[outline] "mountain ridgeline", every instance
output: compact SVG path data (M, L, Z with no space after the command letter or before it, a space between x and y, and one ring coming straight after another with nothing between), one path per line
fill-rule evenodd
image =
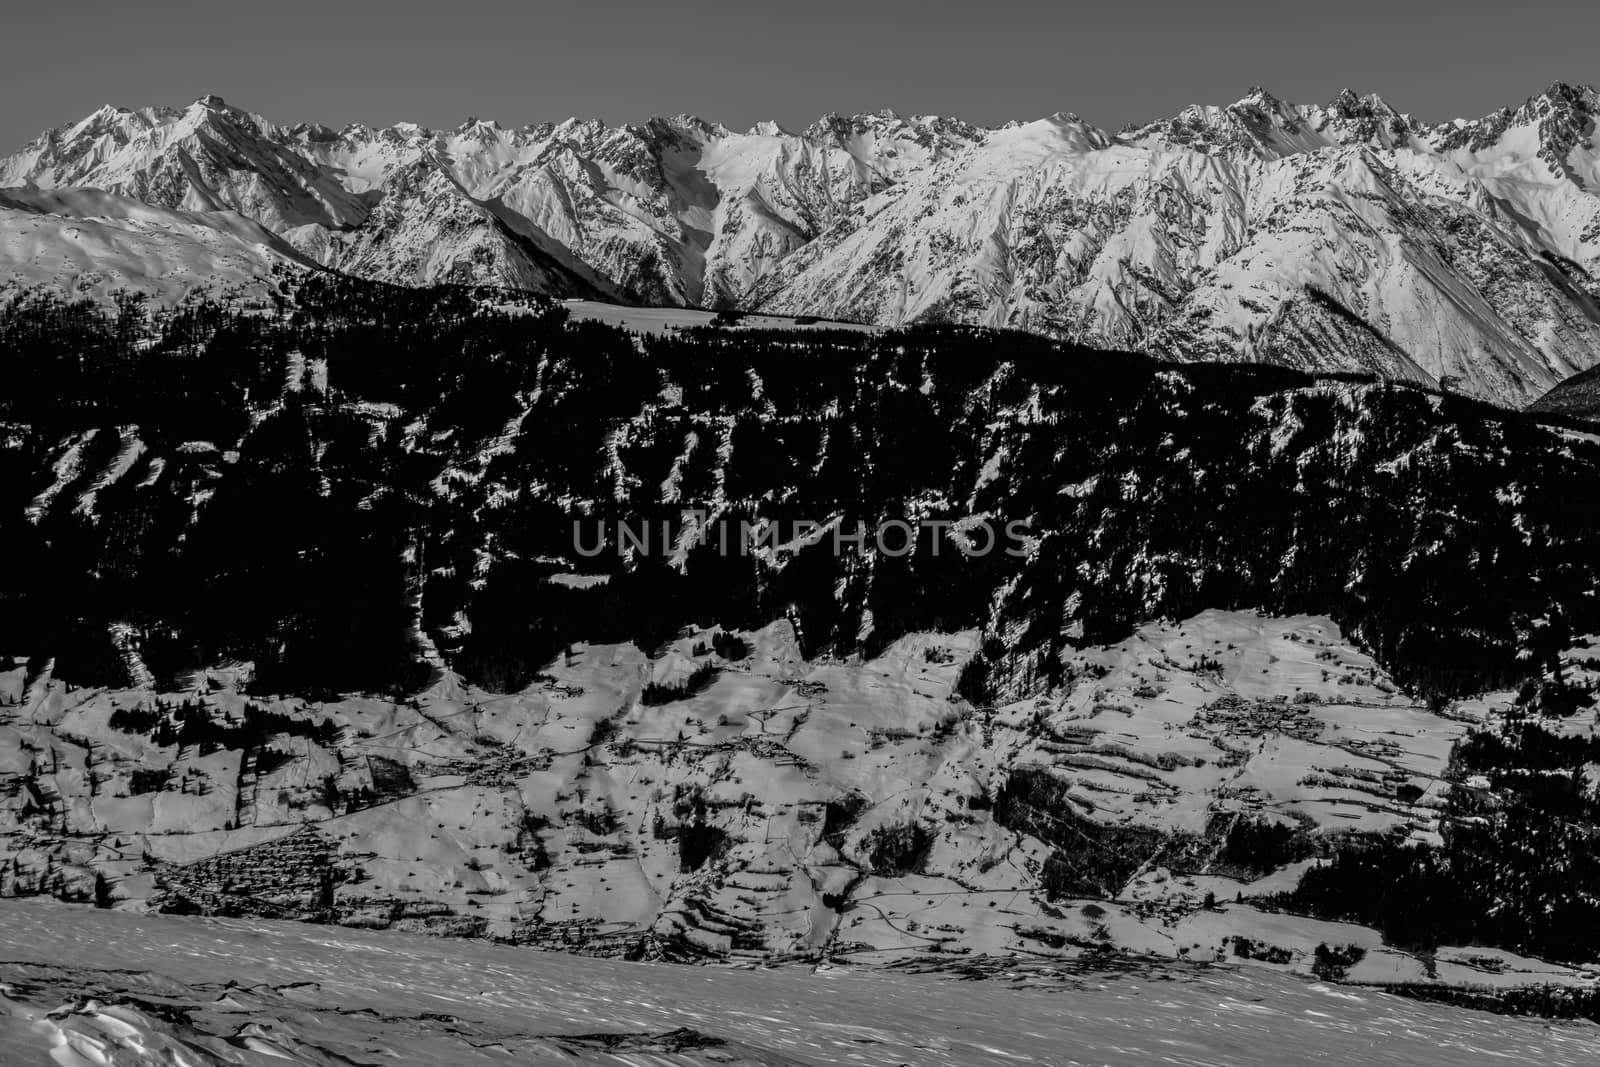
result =
M277 311L203 303L165 311L128 297L114 309L37 294L0 310L9 385L0 401L1 650L81 685L162 687L205 666L249 661L256 693L415 692L442 666L494 692L526 687L571 642L625 641L656 648L690 623L749 630L787 616L809 656L875 654L906 632L979 630L982 648L961 679L962 695L983 706L1061 683L1074 646L1124 639L1139 622L1218 607L1329 614L1405 686L1437 700L1535 678L1579 634L1600 632L1600 447L1586 434L1408 384L1255 365L1174 364L1012 332L933 325L876 333L710 327L647 337L568 319L562 308L519 294L444 287L409 289L320 274L280 286ZM871 532L897 520L918 531L912 552ZM739 551L741 530L765 531L755 550Z

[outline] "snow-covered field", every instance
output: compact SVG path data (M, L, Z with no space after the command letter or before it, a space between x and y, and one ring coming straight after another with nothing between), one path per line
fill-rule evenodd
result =
M1189 968L1167 972L1072 971L1017 963L979 981L851 967L777 969L685 968L578 957L465 941L271 922L143 916L33 902L2 902L0 923L0 1062L11 1065L183 1064L446 1064L825 1065L948 1067L1102 1064L1587 1064L1600 1054L1600 1026L1499 1016L1415 1002L1368 990L1334 987L1254 969Z
M661 334L674 330L710 325L717 316L716 312L692 308L664 307L638 307L575 299L563 301L575 321L597 321L640 333ZM742 317L738 326L732 328L816 330L835 329L870 332L881 328L856 323L820 320L797 323L792 316L750 314Z

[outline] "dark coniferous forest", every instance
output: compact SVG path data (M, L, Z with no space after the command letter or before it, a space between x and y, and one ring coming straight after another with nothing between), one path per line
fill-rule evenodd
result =
M113 311L36 297L0 312L10 387L0 399L3 551L1 644L17 654L56 658L55 676L85 684L125 684L130 646L158 682L225 660L253 661L260 692L409 691L427 682L430 653L488 689L519 689L570 641L633 640L649 648L692 621L739 629L790 616L811 652L871 654L907 630L979 628L991 637L963 684L975 703L1058 682L1071 644L1119 639L1139 622L1218 606L1330 614L1406 686L1437 700L1537 677L1574 635L1600 630L1600 447L1585 437L1461 398L1357 378L1318 378L1260 365L1172 365L1002 332L936 326L877 334L702 329L649 338L567 319L561 306L455 289L407 290L327 276L307 281L272 311L204 305L157 313L129 300ZM823 536L768 552L722 552L716 534L680 553L617 539L617 523L679 535L693 510L710 513L726 545L744 523L783 543L804 522L872 530L886 520L937 520L908 555ZM982 519L999 535L990 554L962 552L961 530ZM609 580L563 584L575 572Z

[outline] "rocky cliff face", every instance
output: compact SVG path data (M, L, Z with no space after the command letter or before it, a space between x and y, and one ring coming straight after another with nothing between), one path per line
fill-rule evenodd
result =
M465 281L637 301L847 317L882 325L942 321L1012 327L1192 360L1263 360L1325 370L1377 370L1520 406L1593 361L1600 344L1600 161L1594 90L1558 85L1520 106L1478 120L1426 125L1373 98L1346 92L1325 106L1289 105L1258 89L1230 107L1191 107L1172 119L1110 134L1067 114L988 130L937 117L829 116L796 135L769 124L742 134L688 116L620 127L578 120L512 129L474 120L454 129L279 126L208 97L183 110L106 110L49 133L0 163L0 185L96 186L170 209L236 211L275 232L319 263L366 277L414 284Z

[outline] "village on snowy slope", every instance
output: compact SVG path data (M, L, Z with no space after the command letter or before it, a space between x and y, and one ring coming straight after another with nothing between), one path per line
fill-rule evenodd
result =
M673 959L892 959L909 953L1079 956L1112 951L1190 961L1251 960L1306 972L1319 964L1318 945L1349 951L1338 976L1366 982L1592 983L1595 973L1488 948L1442 948L1424 961L1364 927L1282 914L1269 903L1319 860L1231 855L1228 829L1242 822L1328 835L1393 833L1437 842L1446 791L1488 784L1445 780L1451 745L1513 704L1514 693L1460 703L1446 719L1412 703L1326 619L1210 611L1178 623L1154 624L1080 659L1083 680L1059 695L976 712L952 693L973 636L909 635L871 662L807 662L784 621L749 635L692 632L652 659L633 646L579 646L552 666L547 681L521 694L488 694L447 675L413 700L257 701L241 694L230 674L210 672L187 694L76 689L15 667L0 676L0 742L9 788L0 893L70 896L108 906L304 918L355 926L476 936L589 952ZM1084 869L1055 873L1094 900L1058 900L1047 890L1052 850L993 809L1003 781L1048 773L1089 823L1117 827L1169 839L1133 861L1102 848L1082 850ZM242 749L169 729L141 735L135 724L176 710L229 724L273 717L264 744ZM672 687L710 663L719 669L700 691L660 704L646 690Z

